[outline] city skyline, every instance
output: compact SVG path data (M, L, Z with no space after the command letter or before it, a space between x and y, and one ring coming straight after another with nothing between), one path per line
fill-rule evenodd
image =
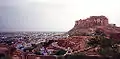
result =
M117 26L120 26L120 16L119 18L120 12L120 7L119 0L89 0L91 1L85 0L52 0L0 0L0 31L69 31L72 27L73 29L76 20L88 18L90 16L98 16L103 15L109 18L109 23L117 24Z

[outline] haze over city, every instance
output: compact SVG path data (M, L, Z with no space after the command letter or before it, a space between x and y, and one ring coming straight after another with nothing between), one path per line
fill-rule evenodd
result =
M103 15L108 17L110 23L114 23L118 25L116 26L120 26L120 16L119 18L120 12L120 7L119 0L0 0L0 31L67 31L71 29L74 25L75 21L81 19L79 18L83 19L86 18L90 16Z

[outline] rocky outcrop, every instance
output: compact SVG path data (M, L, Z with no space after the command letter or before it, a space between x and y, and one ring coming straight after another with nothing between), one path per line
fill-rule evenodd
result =
M77 53L80 52L84 52L85 55L97 55L99 54L95 51L97 51L96 48L88 49L91 47L87 47L87 43L88 39L92 38L92 36L71 36L73 37L69 37L64 39L60 39L56 42L58 43L53 45L54 46L54 47L68 51L68 46L70 49L71 50L72 50L71 54ZM54 45L56 45L58 46L55 46Z
M73 37L69 37L65 39L62 39L58 40L58 45L62 47L65 47L67 49L69 46L72 50L76 51L79 50L83 49L81 50L85 49L87 39L91 37L89 36L71 36Z
M90 17L86 19L82 19L75 21L75 26L69 31L68 32L69 35L72 36L83 36L94 35L97 30L98 30L102 32L107 36L111 36L111 35L114 37L116 37L117 34L117 38L119 36L120 38L120 27L118 27L114 24L109 24L108 19L107 17L103 16L90 16ZM113 36L114 34L115 36Z
M99 55L97 51L97 49L100 47L93 48L89 50L86 50L90 48L87 48L87 44L88 40L89 39L96 35L103 35L107 37L108 38L110 38L115 39L120 41L120 27L118 27L114 24L109 24L108 19L107 17L103 16L90 16L90 17L86 19L82 19L75 21L75 26L69 31L68 32L68 33L70 37L68 37L64 39L60 39L58 40L56 45L57 45L59 46L54 46L55 44L53 46L57 48L60 48L61 50L61 46L63 50L67 49L69 47L74 51L73 53L77 51L78 52L83 52L87 55Z

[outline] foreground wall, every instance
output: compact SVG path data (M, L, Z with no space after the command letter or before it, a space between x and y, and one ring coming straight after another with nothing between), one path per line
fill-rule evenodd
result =
M74 55L60 56L48 56L34 55L28 55L25 57L21 55L21 56L14 55L12 58L13 59L120 59L120 56L111 57L107 57L95 56L86 56Z

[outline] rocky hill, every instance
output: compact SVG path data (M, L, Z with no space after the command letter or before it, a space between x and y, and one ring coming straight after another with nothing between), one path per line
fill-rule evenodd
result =
M120 36L120 27L117 27L116 24L109 24L108 19L106 16L90 16L89 18L83 19L82 19L75 21L75 26L69 31L68 32L69 35L72 36L86 36L95 35L96 31L99 31L103 33L107 36L110 37L110 36L116 39L118 39Z

